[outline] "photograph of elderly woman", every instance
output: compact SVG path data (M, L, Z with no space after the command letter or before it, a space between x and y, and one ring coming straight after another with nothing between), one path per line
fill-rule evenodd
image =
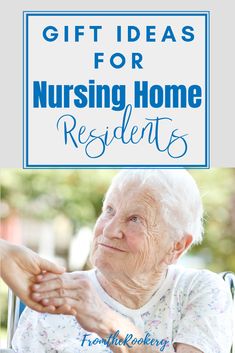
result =
M86 353L90 352L179 353L229 353L232 347L233 325L232 320L233 304L231 291L223 273L228 271L235 272L234 250L235 246L235 169L213 169L200 171L172 170L133 170L29 171L1 170L2 198L1 204L2 222L1 232L2 244L2 278L27 305L20 317L11 345L14 353ZM1 300L3 309L6 298L4 292L6 285L2 283ZM11 247L10 242L27 248ZM6 320L3 312L3 327Z

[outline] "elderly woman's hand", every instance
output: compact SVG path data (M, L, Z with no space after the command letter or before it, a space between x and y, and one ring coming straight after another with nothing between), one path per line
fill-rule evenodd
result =
M110 322L113 312L99 297L95 289L88 279L81 273L65 273L62 275L58 275L48 274L37 276L38 283L32 286L33 293L32 298L36 301L41 303L46 306L54 307L52 313L65 314L71 314L75 316L81 326L86 330L92 332L96 332L98 335L103 336L110 334Z
M61 275L46 274L37 276L37 284L32 286L33 293L32 296L33 300L40 302L46 306L54 307L52 313L74 315L81 326L88 332L94 332L100 337L105 338L120 329L120 338L124 338L127 333L130 332L137 337L142 335L140 331L131 323L131 321L113 310L101 300L92 284L90 282L83 274L74 272L75 273L65 273ZM127 352L127 350L120 349L120 347L112 347L112 352Z

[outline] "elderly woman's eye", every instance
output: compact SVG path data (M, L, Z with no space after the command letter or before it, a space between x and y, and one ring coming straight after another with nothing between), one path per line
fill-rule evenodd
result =
M130 217L130 221L135 222L133 223L137 223L140 219L139 218L139 216L134 215Z
M108 212L109 214L113 212L113 208L111 206L107 206L105 210L107 214Z

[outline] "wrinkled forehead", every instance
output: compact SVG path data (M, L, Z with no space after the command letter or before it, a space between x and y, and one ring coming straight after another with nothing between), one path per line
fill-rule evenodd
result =
M131 180L124 183L115 183L111 185L107 192L104 200L104 204L109 203L121 203L128 202L128 204L132 204L136 206L144 206L148 205L154 208L158 206L158 201L156 196L153 192L152 188L148 185L144 184L140 184L139 180Z

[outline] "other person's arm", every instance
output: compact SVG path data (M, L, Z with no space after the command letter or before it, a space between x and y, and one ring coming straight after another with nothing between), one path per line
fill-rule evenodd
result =
M4 240L0 239L0 274L5 283L9 286L18 297L28 306L34 310L42 312L47 312L47 308L39 303L36 302L31 299L31 287L35 282L35 277L44 271L51 272L57 274L62 274L65 269L42 258L38 255L29 249L24 247L11 244ZM53 307L50 307L51 311L53 311Z

